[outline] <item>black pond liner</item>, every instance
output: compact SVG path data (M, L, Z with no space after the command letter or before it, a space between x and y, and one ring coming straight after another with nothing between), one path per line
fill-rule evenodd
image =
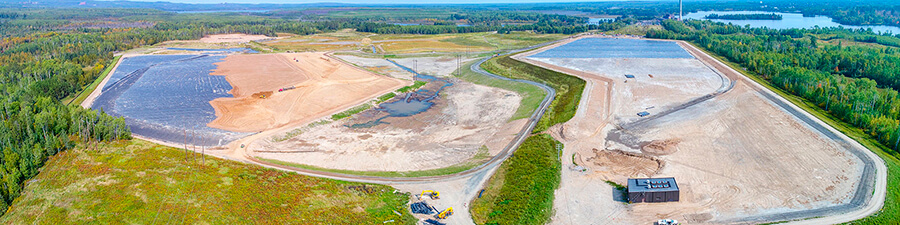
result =
M234 96L227 93L232 87L223 76L213 76L208 74L216 66L212 64L222 60L224 55L154 55L149 56L137 56L124 59L103 89L102 94L93 102L91 109L102 110L111 115L124 117L133 134L148 138L174 143L183 143L206 146L219 146L252 134L233 132L208 127L205 125L215 119L215 111L208 102L217 98Z

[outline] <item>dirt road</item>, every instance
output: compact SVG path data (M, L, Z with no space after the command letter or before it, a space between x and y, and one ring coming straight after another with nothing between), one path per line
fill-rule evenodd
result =
M106 85L113 74L121 63L123 59L127 58L125 57L120 57L118 61L115 64L115 65L97 87L91 92L89 96L82 101L81 106L85 108L90 108L94 101L102 92L103 87Z

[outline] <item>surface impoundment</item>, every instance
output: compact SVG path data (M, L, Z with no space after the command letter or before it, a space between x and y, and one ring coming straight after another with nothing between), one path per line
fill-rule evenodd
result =
M220 145L225 144L245 134L210 128L205 125L216 118L215 112L209 101L218 98L233 96L227 92L232 88L224 77L208 75L210 71L216 67L213 63L219 62L225 57L218 55L145 55L125 58L103 88L103 92L93 104L91 108L104 111L112 115L125 117L134 134L163 141L179 143L187 142L202 145Z

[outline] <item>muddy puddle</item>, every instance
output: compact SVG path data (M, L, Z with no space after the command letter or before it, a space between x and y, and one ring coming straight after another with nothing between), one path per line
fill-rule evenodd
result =
M386 115L374 120L363 123L358 123L345 126L351 128L368 128L383 124L388 124L384 119L392 117L406 117L416 115L426 111L435 105L434 101L445 88L453 85L453 81L419 73L407 67L401 65L393 61L389 60L388 61L405 70L414 74L415 81L424 81L429 83L430 88L422 88L413 92L409 92L400 98L395 97L393 101L380 104L372 110L387 113Z

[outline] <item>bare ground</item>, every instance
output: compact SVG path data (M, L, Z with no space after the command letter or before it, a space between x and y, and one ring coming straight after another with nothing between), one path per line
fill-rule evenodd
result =
M855 189L855 181L861 170L861 164L859 160L773 105L754 92L749 92L744 84L738 84L734 91L719 98L673 114L663 122L646 131L642 131L641 140L645 141L676 138L684 140L676 146L677 152L659 157L668 164L655 176L673 176L677 178L680 186L689 193L682 196L681 202L660 204L634 204L631 208L634 222L654 219L638 216L650 212L666 218L680 218L689 223L718 223L761 214L768 214L829 206L848 202Z
M223 69L215 73L226 77L235 89L235 98L220 98L209 102L216 111L217 118L207 126L231 131L248 132L258 132L301 122L309 122L329 115L336 110L352 107L408 84L409 82L374 74L343 63L322 53L293 53L293 54L229 56L225 61L219 64ZM278 92L279 87L293 86L297 88ZM269 91L274 93L264 96L252 94Z
M476 58L468 58L464 57L460 58L459 63L457 63L457 57L417 57L415 58L404 58L394 59L397 63L409 68L416 70L420 73L430 75L444 77L451 76L453 72L457 70L459 65L461 66L470 61L474 60Z
M347 61L358 66L389 76L396 78L408 80L412 80L415 75L403 69L384 59L378 58L368 58L350 55L333 55L336 57Z
M442 168L466 162L476 155L483 146L487 146L492 156L503 148L525 124L525 120L507 121L517 109L521 97L514 92L461 82L445 89L435 106L427 111L410 117L391 117L383 120L384 124L369 128L350 128L346 125L369 121L381 117L383 113L371 110L359 114L353 118L318 126L285 141L279 141L269 138L258 141L255 155L260 157L327 168L366 171L412 171Z
M744 217L802 210L849 202L862 169L860 160L771 103L740 81L732 91L713 99L660 118L649 127L624 131L628 135L606 135L618 125L639 119L635 112L641 109L655 113L717 90L717 75L697 59L626 59L536 59L519 57L523 61L579 76L587 80L588 84L575 117L565 124L553 127L549 133L565 144L563 165L562 183L555 196L553 224L643 224L664 218L677 219L691 224L726 223ZM624 185L627 177L660 176L675 176L682 190L681 202L652 204L623 204L620 193L603 182L607 179ZM636 75L636 79L624 79L626 73ZM611 115L607 116L602 112L610 108ZM621 152L633 157L625 157L613 152ZM629 136L631 140L617 140ZM657 159L661 164L649 163ZM653 173L654 166L661 166ZM674 79L660 79L669 76Z

